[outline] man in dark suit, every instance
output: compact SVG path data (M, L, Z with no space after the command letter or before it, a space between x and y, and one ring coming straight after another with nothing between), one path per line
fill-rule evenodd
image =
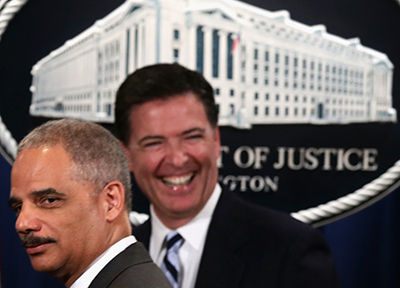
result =
M217 159L220 153L220 136L217 124L218 110L215 104L212 88L202 75L176 64L158 64L139 69L128 77L118 90L116 104L116 132L123 145L131 169L139 186L150 200L150 220L133 230L136 237L144 242L156 264L160 266L174 287L192 288L197 287L337 287L334 265L325 241L317 231L285 214L244 202L228 191L224 191L217 182L218 178Z
M51 121L35 129L20 142L18 149L18 155L13 166L11 176L11 192L9 203L17 216L15 227L28 254L35 270L48 273L56 277L68 287L78 288L91 287L171 287L168 281L160 270L152 261L144 247L132 236L128 213L131 206L129 168L120 143L110 132L96 124L80 120L65 120Z

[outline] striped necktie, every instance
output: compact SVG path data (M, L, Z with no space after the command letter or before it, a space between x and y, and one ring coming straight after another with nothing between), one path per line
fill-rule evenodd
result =
M180 264L179 257L178 253L180 248L184 241L181 235L176 231L172 231L167 234L165 239L166 245L167 250L162 264L161 269L164 273L170 282L173 288L179 288L179 280L178 276L180 268Z

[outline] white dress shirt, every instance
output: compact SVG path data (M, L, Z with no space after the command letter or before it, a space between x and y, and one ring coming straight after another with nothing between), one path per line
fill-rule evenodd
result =
M70 288L87 288L94 279L107 264L119 254L123 251L128 247L138 241L136 239L134 236L129 236L122 239L113 245L92 262L88 269L74 282Z
M195 284L208 229L215 208L221 193L221 187L217 184L210 198L200 212L189 223L175 230L184 238L184 242L179 251L179 256L182 269L179 274L179 281L181 288L193 288ZM152 204L150 208L152 230L149 245L149 253L154 262L160 267L163 261L167 249L162 245L166 236L171 230L162 223L155 213Z

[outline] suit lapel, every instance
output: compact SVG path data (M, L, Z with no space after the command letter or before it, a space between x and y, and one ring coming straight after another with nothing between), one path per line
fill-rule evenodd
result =
M237 287L242 276L245 266L245 261L241 260L246 256L242 255L241 251L248 239L248 230L246 218L243 211L230 191L223 191L213 215L208 232L196 282L196 288L211 287Z
M241 251L248 239L248 235L247 218L236 198L230 191L222 191L221 195L213 215L208 232L204 249L200 264L195 287L197 288L222 287L228 287L233 288L238 286L245 267L245 263L242 259L246 256L241 254ZM148 251L151 231L151 223L150 219L143 224L137 227L133 227L133 233L137 240L143 243Z

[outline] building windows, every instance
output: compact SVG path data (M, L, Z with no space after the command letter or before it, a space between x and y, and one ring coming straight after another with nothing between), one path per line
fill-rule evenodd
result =
M109 67L110 69L110 76L109 76L110 78L110 82L113 82L114 78L114 64L115 63L111 62Z
M179 30L178 29L174 29L173 32L173 36L174 40L179 40L180 36Z
M232 53L228 53L227 58L227 79L233 79L233 57ZM229 33L227 39L227 44L228 50L226 51L232 51L233 41L232 37L232 33Z
M254 60L258 60L258 49L254 49Z
M230 89L230 96L233 97L235 93L234 94L234 89Z
M254 106L254 115L257 116L258 114L258 107L256 106Z
M254 97L255 100L258 100L259 96L258 92L255 92Z
M198 26L196 32L196 71L202 74L203 74L204 70L204 35L203 28L202 26Z
M269 51L265 51L265 62L269 62Z
M99 111L100 113L100 105L101 95L99 91L97 94L97 102L96 100L97 104L97 108L96 108L98 113Z
M279 107L276 107L275 110L275 115L278 116L279 116Z
M266 93L265 96L265 100L268 101L269 101L269 93Z
M111 43L110 46L110 57L114 57L115 53L115 48L114 43Z
M115 48L115 52L117 56L120 54L120 42L118 41L116 41L115 46L116 44Z
M112 105L110 104L106 104L105 107L105 111L108 116L110 116L112 112Z
M265 115L268 116L269 114L269 108L267 105L265 108Z
M173 61L175 62L179 62L179 49L173 49Z
M116 60L115 63L115 80L118 81L119 79L119 68L120 70L119 60Z
M230 104L229 108L230 106L230 115L234 115L235 113L235 108L234 104Z
M215 88L215 95L218 96L220 95L220 89L219 88Z
M214 78L218 78L219 76L219 45L220 39L218 30L213 29L212 40L212 75Z
M275 100L278 101L279 101L279 94L276 94Z

